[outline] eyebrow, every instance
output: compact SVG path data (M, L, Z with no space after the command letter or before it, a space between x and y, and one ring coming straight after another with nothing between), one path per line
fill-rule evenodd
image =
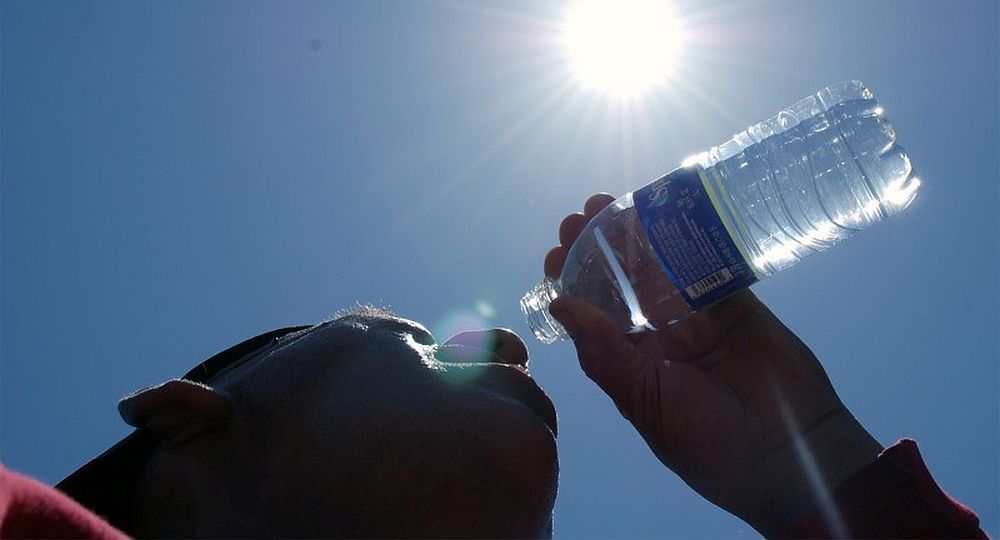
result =
M319 324L330 323L335 323L345 319L358 319L371 321L386 320L394 320L399 317L394 311L387 307L370 304L357 304L357 305L341 309L335 312L332 318Z
M323 326L336 326L341 323L358 323L375 328L391 330L400 330L418 334L420 343L429 344L437 343L431 331L418 322L401 317L389 308L376 306L369 304L360 304L356 306L338 311L333 318L316 325L313 329Z

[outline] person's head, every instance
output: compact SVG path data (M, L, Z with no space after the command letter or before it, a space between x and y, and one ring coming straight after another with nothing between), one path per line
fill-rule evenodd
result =
M125 421L155 436L157 442L136 480L130 531L136 535L201 536L459 536L524 537L549 535L557 480L554 408L526 373L527 352L522 341L510 331L498 329L460 334L438 346L423 326L368 307L348 313L325 323L288 334L239 361L203 384L180 379L137 392L121 401L119 408Z

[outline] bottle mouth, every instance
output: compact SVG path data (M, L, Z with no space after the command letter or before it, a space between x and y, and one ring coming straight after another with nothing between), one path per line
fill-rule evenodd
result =
M545 278L527 293L520 301L520 306L530 329L537 339L546 344L550 344L560 339L568 339L569 336L565 329L549 312L549 306L554 299L558 297L557 282L549 278Z

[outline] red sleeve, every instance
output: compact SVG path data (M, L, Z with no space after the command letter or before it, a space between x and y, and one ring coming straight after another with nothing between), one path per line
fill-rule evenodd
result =
M833 493L833 504L839 516L828 516L818 509L812 511L776 536L786 538L813 538L834 536L831 520L838 518L849 537L862 538L988 538L978 525L980 521L974 512L945 493L937 484L928 471L913 440L903 439L883 451L874 462L859 471L835 489Z
M55 489L29 477L10 471L0 465L0 538L67 538L128 539L126 535L96 515Z

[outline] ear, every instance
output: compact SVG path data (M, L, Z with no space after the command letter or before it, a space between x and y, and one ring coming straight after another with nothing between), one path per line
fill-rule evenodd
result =
M207 386L187 380L178 379L169 381L160 385L140 390L122 399L118 405L119 413L126 423L139 428L148 428L162 438L174 443L184 442L206 432L224 428L229 424L233 416L234 406L232 399L226 394Z

